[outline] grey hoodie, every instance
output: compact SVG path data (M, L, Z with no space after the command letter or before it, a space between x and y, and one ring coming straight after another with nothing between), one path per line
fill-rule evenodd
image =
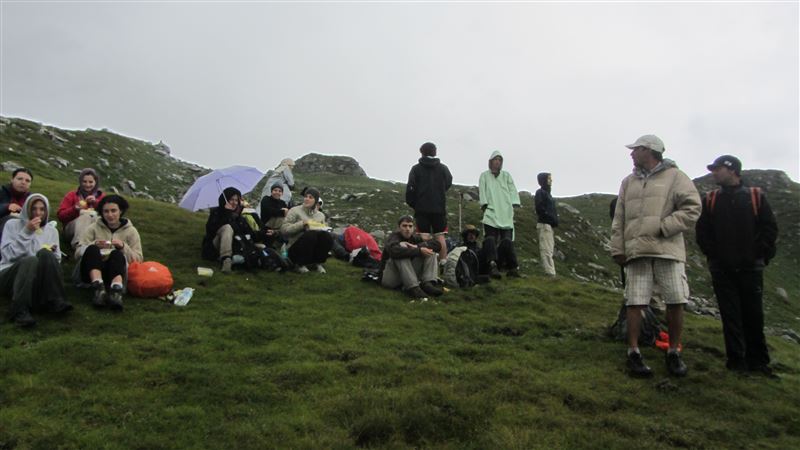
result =
M49 246L55 250L56 258L60 260L61 253L58 249L59 243L59 235L57 229L47 222L50 211L48 199L41 194L35 193L28 196L24 204L19 217L9 220L5 225L0 243L0 271L5 270L21 259L30 256L35 256L37 252L45 246ZM39 229L32 232L26 227L29 220L30 208L33 201L39 199L44 201L47 214Z

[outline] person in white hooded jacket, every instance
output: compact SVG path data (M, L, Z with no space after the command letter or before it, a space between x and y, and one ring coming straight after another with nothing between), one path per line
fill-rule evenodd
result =
M34 326L36 322L31 314L32 310L37 312L64 313L72 309L72 305L65 301L62 270L60 264L59 234L56 228L48 224L49 203L46 197L40 194L32 194L26 199L19 216L7 221L0 244L0 294L11 295L10 319L18 325L24 327Z

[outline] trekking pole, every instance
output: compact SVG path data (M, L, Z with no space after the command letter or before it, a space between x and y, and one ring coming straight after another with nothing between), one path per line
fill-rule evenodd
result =
M458 232L460 233L462 229L463 231L462 220L462 213L463 193L459 191L459 227Z

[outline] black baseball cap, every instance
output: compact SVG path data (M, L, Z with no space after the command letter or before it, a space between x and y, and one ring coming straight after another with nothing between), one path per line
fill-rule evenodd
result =
M723 155L715 159L713 163L707 166L707 170L711 171L715 168L720 167L725 167L733 171L738 175L741 175L742 164L740 160L734 156L730 155Z

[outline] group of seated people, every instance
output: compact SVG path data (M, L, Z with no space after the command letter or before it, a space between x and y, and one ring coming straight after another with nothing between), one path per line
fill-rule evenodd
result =
M33 326L36 322L31 312L62 314L72 310L72 305L66 300L60 263L62 255L60 235L55 222L48 222L50 204L46 196L29 191L34 177L29 169L20 168L13 170L11 184L0 187L0 294L11 296L10 320L23 327ZM93 169L85 169L79 173L77 190L66 193L56 214L63 225L65 240L76 258L75 282L92 287L92 304L96 307L109 307L113 310L122 311L128 264L134 261L142 261L143 257L139 233L125 214L129 207L128 202L120 195L105 195L99 188L99 177Z

